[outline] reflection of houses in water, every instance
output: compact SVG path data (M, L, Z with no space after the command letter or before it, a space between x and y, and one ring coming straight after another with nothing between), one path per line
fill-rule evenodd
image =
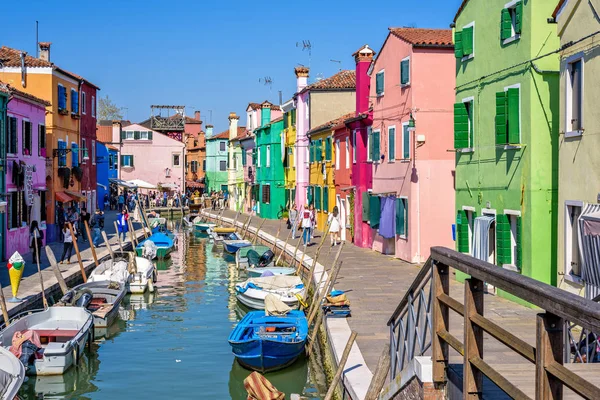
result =
M190 232L182 237L181 242L185 243L186 248L185 259L184 257L186 268L186 280L199 282L204 280L206 276L206 240L195 237L193 233Z
M135 311L140 310L144 310L148 308L148 306L154 303L156 297L156 293L152 293L147 291L143 294L132 294L129 296L127 309L128 307L128 312L129 310L128 320L135 320Z

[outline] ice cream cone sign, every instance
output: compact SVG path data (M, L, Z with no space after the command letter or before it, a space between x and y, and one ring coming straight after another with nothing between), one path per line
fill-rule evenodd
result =
M18 302L20 301L17 297L18 290L20 285L20 281L23 273L25 263L23 258L17 250L10 258L8 261L7 268L8 268L13 298L9 301L14 302Z

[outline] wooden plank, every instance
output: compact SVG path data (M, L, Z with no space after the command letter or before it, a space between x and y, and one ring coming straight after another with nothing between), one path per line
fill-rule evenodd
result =
M325 397L325 400L330 400L333 398L335 391L345 367L346 362L349 356L350 351L355 340L357 335L356 331L352 331L352 332L344 350L335 375L332 381Z
M471 321L480 327L486 332L499 341L522 356L530 362L535 363L535 359L536 349L524 341L488 319L480 315L471 315Z
M456 300L445 294L442 294L438 296L438 300L460 315L460 316L464 316L464 308L463 304L462 304Z
M464 370L463 375L463 399L478 399L482 397L483 393L483 375L479 369L473 367L470 361L473 358L483 359L483 331L478 325L471 323L471 317L475 315L483 315L484 311L483 286L483 282L475 278L465 279L464 286L464 349L465 349L463 366Z
M75 236L72 224L69 221L68 226L73 240L73 244L76 254L80 268L84 284L86 281L87 283L87 278L83 264L82 258L79 249L76 236Z
M553 375L547 372L547 368L555 363L562 364L564 343L563 336L563 328L564 324L563 319L550 313L537 314L536 325L536 332L537 336L536 347L537 351L536 358L536 399L540 400L551 399L562 399L563 395L563 385L560 379Z
M495 384L509 396L515 399L522 400L527 400L531 398L528 396L513 384L507 379L495 370L488 364L482 359L478 357L474 357L469 359L470 363L482 373L486 376Z
M462 343L454 336L447 331L443 329L439 331L438 330L437 336L460 354L460 355L464 356L464 347Z
M390 367L391 358L390 355L390 346L389 341L384 347L380 356L377 367L366 394L365 400L377 400L386 382L386 380Z
M552 362L546 367L546 371L562 382L568 387L584 398L591 399L600 399L600 388L564 366L556 362Z
M62 295L66 294L68 290L68 287L63 277L59 267L52 249L50 246L45 246L46 255L53 270L58 283L62 293Z
M99 264L95 248L87 221L84 221L85 228L86 232L90 245L90 247L92 254L96 266L97 268Z
M449 267L440 263L435 263L433 267L432 285L431 290L433 291L432 324L432 342L433 382L438 383L445 383L446 379L446 375L445 371L448 364L448 341L439 335L444 332L448 335L449 325L449 308L439 301L438 296L444 294L449 294Z

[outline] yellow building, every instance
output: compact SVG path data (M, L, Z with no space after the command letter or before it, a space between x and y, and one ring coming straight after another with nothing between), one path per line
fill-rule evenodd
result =
M332 128L335 124L335 120L326 123L315 128L307 133L310 140L309 149L309 177L308 202L313 204L316 210L317 229L323 231L326 229L329 213L333 211L336 201L334 174L335 151L333 144L333 132Z
M78 165L79 133L79 94L82 78L61 68L50 62L50 43L40 43L40 58L31 57L25 52L3 46L0 50L0 58L3 62L0 71L0 80L20 90L50 102L51 106L47 107L46 118L46 183L47 241L54 241L58 235L56 209L75 201L84 201L85 197L80 194L80 182L71 175L71 167ZM95 99L92 99L92 116L96 113Z
M293 100L289 100L281 106L284 113L284 129L282 133L282 142L284 145L285 156L284 161L284 179L286 203L285 208L290 209L295 200L296 190L296 150L295 146L296 136L296 108L294 107Z

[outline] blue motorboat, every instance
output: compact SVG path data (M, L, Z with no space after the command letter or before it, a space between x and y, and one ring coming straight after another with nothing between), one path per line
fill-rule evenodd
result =
M252 244L249 240L237 239L238 235L234 233L234 234L231 235L236 235L236 239L227 239L223 240L223 244L224 248L225 251L231 254L235 254L236 252L242 248L251 246Z
M282 369L291 364L304 353L308 332L308 323L303 311L291 310L284 316L267 316L264 311L251 311L241 320L231 333L228 339L234 355L240 364L246 368L258 371L262 373Z
M151 241L157 246L156 258L164 258L170 254L174 247L174 240L166 234L158 232L159 233L154 233L149 237L141 242L136 246L136 250L137 256L142 257L144 246L145 241Z

